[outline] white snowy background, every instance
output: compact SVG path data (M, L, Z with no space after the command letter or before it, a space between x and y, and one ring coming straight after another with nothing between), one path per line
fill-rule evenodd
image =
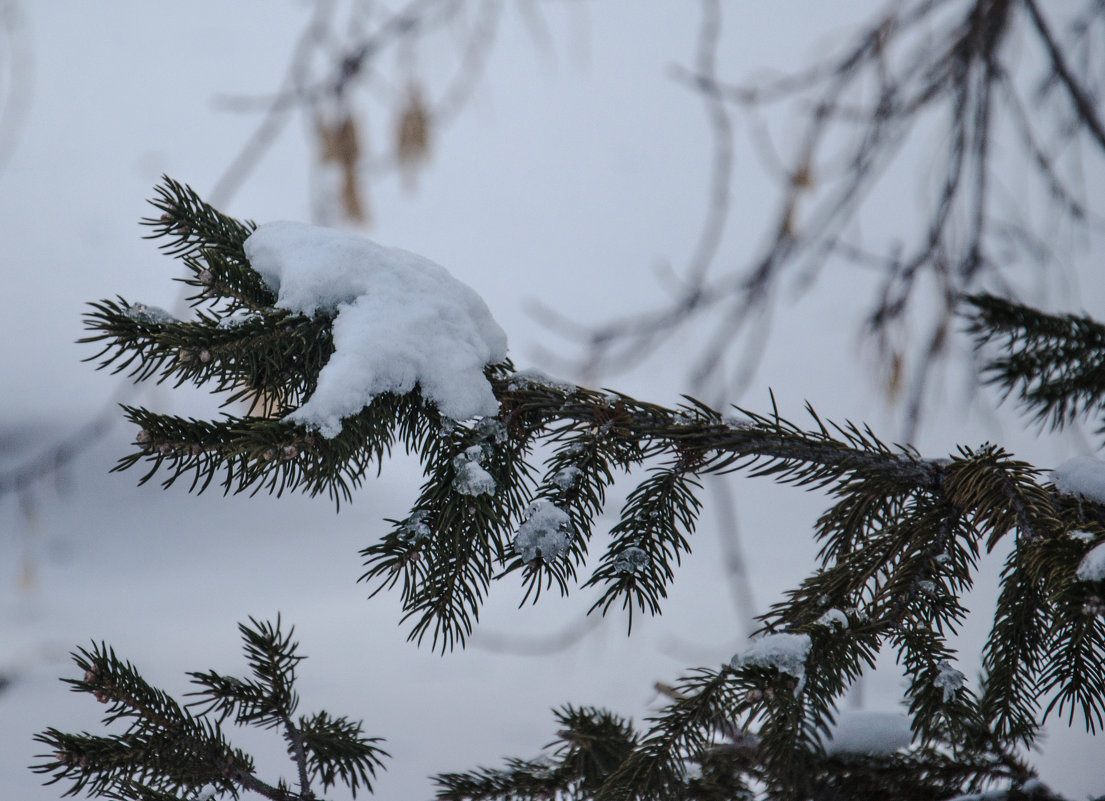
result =
M660 618L626 632L618 615L562 648L534 655L582 622L587 595L516 611L520 592L508 583L495 587L469 649L443 655L406 643L395 599L385 594L367 602L357 551L387 530L383 518L404 516L421 477L413 460L397 457L337 515L327 499L201 496L135 485L140 473L108 474L135 434L119 424L94 448L32 491L0 499L0 673L11 682L0 691L0 797L33 801L60 797L26 769L38 751L30 736L46 727L97 730L100 707L57 681L73 672L66 653L89 640L104 640L166 690L186 691L185 670L243 670L236 624L250 615L293 623L307 659L300 670L302 706L364 719L367 733L384 737L392 758L376 785L379 798L428 798L428 775L536 755L553 734L552 706L596 703L639 719L659 702L652 684L674 679L685 666L719 663L747 647L748 622L735 611L710 505ZM522 15L508 2L484 77L464 112L435 138L432 163L409 194L394 176L371 185L372 237L438 261L480 294L508 335L514 363L559 373L563 366L547 356L572 347L533 317L535 300L576 320L598 322L657 303L665 289L654 277L658 263L685 264L705 213L709 135L699 98L671 79L670 67L692 60L698 19L696 3L541 3L551 46L538 47ZM102 410L122 381L79 362L92 351L78 345L84 303L116 294L169 308L177 302L179 267L143 238L138 222L161 172L208 192L258 122L257 115L219 111L212 100L221 94L263 94L275 90L296 37L309 17L308 4L291 0L176 3L9 0L0 9L19 34L7 43L29 102L15 147L0 164L0 262L4 283L0 338L0 438L5 470L70 434ZM886 403L860 346L860 319L871 288L856 271L835 267L802 299L783 296L762 369L741 404L764 411L771 386L783 413L797 419L806 398L828 419L865 421L893 440L901 419ZM725 34L718 60L725 77L799 67L845 36L873 3L734 2L725 3ZM811 565L810 525L826 503L817 495L738 476L732 483L757 604L763 609ZM1072 441L1036 436L1009 406L990 416L972 413L960 387L950 380L927 415L918 445L927 456L992 439L1044 467L1084 454ZM313 155L302 124L292 123L228 205L227 212L257 220L310 220L309 171ZM737 143L732 215L719 262L742 263L757 245L775 193L744 138ZM1053 721L1041 757L1045 782L1075 798L1104 790L1100 742ZM601 381L643 399L672 404L687 386L681 354L695 339L685 336L636 370ZM998 562L986 563L959 668L975 682L978 638L990 616ZM1104 315L1100 280L1075 264L1068 294L1047 299L1054 306ZM900 697L900 677L892 663L864 685L865 708L893 713ZM242 732L237 742L258 752L267 779L291 769L272 733ZM213 404L195 393L155 389L142 402L175 413L204 413ZM918 198L904 191L889 215L913 215Z

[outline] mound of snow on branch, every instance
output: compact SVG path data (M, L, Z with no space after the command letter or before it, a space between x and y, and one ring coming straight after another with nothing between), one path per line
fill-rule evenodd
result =
M808 634L781 632L766 634L756 639L746 651L733 657L730 664L735 668L750 665L772 668L798 679L798 685L795 690L796 694L804 687L806 662L812 646L811 639Z
M1090 457L1077 457L1068 460L1054 469L1051 474L1052 481L1060 492L1077 495L1099 503L1105 503L1105 461Z
M419 386L424 397L435 404L443 416L458 420L497 414L498 405L482 368L505 359L508 339L479 295L434 262L410 252L384 246L350 233L294 222L276 222L260 226L245 242L245 251L251 265L278 296L276 307L312 316L320 313L335 314L332 332L335 351L320 373L316 390L304 404L286 418L317 430L325 437L334 437L341 431L341 419L359 412L377 395L387 392L404 394Z
M1082 581L1105 581L1105 541L1092 549L1084 556L1077 570L1077 578Z
M836 720L823 744L827 755L887 755L909 746L912 740L912 733L909 720L904 714L892 712L845 710L837 714Z

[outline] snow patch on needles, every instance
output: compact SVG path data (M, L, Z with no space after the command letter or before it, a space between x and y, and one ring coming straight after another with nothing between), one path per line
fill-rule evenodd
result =
M838 713L834 724L831 728L823 745L826 753L830 755L848 754L863 755L888 755L908 746L912 743L912 733L909 720L904 714L892 712L862 711L851 711L845 710Z
M1052 481L1057 489L1063 493L1077 495L1098 503L1105 503L1105 461L1091 457L1076 457L1068 460L1054 469L1051 474Z
M549 388L570 393L576 389L574 385L551 376L537 369L529 368L516 371L512 376L508 389L515 391L533 386Z
M476 496L481 494L494 495L496 491L496 484L493 477L484 469L483 464L485 456L482 445L477 444L470 447L453 459L453 464L455 471L454 488L458 493L471 496Z
M526 563L531 562L540 557L545 563L551 563L569 551L570 543L570 517L565 511L547 500L539 499L530 505L526 512L526 519L519 528L514 541L514 547Z
M645 569L648 565L650 560L646 552L642 549L638 547L629 547L620 554L614 561L613 567L617 574L632 575Z
M217 325L218 329L232 329L253 321L260 318L258 314L252 310L240 309L220 319Z
M570 465L559 470L551 477L552 483L564 491L568 491L574 488L579 482L582 475L582 470L578 467L574 465Z
M401 525L398 531L400 539L405 543L411 545L417 545L433 536L429 526L425 521L426 515L424 511L420 510L414 513L406 522Z
M954 699L956 692L965 685L965 675L953 667L949 660L941 660L937 666L939 673L932 683L938 688L943 690L943 702L947 703Z
M750 665L772 668L798 679L798 685L795 689L796 695L804 687L806 662L812 646L811 638L807 634L782 632L766 634L755 641L751 647L741 654L735 655L730 664L735 668Z
M1105 581L1105 542L1102 542L1088 552L1081 561L1076 574L1078 579L1082 581Z
M848 629L850 624L847 614L839 609L833 608L826 611L816 622L821 625L831 628Z
M275 306L306 315L335 314L332 332L335 351L320 373L317 388L309 399L286 418L317 430L325 437L334 437L341 431L341 419L359 412L377 395L387 392L404 394L419 386L424 397L435 404L442 415L459 421L498 413L498 404L482 371L485 366L506 359L507 337L480 296L436 263L408 251L386 247L353 234L295 222L275 222L260 226L244 243L249 264L278 296Z
M157 306L140 303L135 303L124 308L124 314L129 318L138 322L144 323L165 324L179 322L177 318L163 308Z

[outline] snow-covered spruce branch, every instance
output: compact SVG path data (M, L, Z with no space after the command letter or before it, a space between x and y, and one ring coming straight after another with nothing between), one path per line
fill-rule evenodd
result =
M604 799L712 797L755 797L766 786L773 798L808 798L828 788L892 787L904 797L946 798L1004 780L1022 797L1047 797L1015 750L1036 739L1043 703L1063 714L1080 710L1089 730L1101 726L1105 700L1105 544L1105 466L1059 470L1048 484L1038 470L990 444L934 460L883 442L870 429L824 422L810 409L812 424L804 429L773 412L730 418L692 399L673 409L516 370L507 358L505 337L478 296L432 262L348 235L289 223L254 227L228 222L179 184L162 193L160 231L182 247L202 311L195 321L181 322L124 300L95 303L86 321L102 362L147 378L209 385L233 399L255 399L246 415L205 422L128 407L138 447L118 468L144 463L167 484L186 476L200 492L219 476L224 491L303 491L345 501L397 445L420 457L426 480L408 515L362 553L374 591L398 588L411 638L445 649L464 644L492 582L515 573L531 601L553 587L566 594L579 582L599 593L592 610L658 613L680 560L691 549L702 475L739 472L827 492L832 502L813 532L823 547L813 573L763 616L763 636L729 665L692 674L673 689L673 702L643 733L611 734L605 746L625 755L597 773L559 767L543 773L531 762L442 780L443 795L454 798L525 798L560 794ZM825 746L837 705L847 688L888 646L906 669L911 730L898 747L851 762ZM967 614L963 603L983 554L1002 545L1010 550L977 691L967 686L948 641ZM594 521L606 504L606 491L617 476L637 476L602 556L589 558Z
M50 750L33 769L50 777L49 783L69 782L68 795L84 791L92 795L147 801L232 795L248 790L272 801L313 801L316 785L325 790L341 783L355 796L359 789L372 790L371 782L387 753L378 747L379 738L364 738L361 724L321 713L292 720L299 701L294 689L296 664L301 660L290 630L284 635L277 624L252 621L239 625L252 678L242 679L209 671L188 674L198 689L191 694L197 698L183 707L166 693L147 684L135 666L118 658L111 648L101 643L75 653L72 658L84 677L64 680L77 692L90 694L107 708L103 725L110 727L120 720L128 725L123 732L104 736L64 733L52 727L35 737ZM257 776L253 757L229 745L222 726L229 717L237 724L282 730L297 771L298 791L292 791L283 779L269 784Z

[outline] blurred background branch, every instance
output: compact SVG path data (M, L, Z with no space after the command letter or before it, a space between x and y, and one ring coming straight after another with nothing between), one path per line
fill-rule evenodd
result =
M723 172L731 164L717 143L706 233L680 285L656 309L630 313L596 327L564 326L563 331L583 344L579 363L586 373L604 374L634 366L691 321L707 320L712 328L689 370L695 391L710 400L737 398L750 380L782 291L805 292L835 258L878 274L880 288L864 313L864 334L874 343L886 393L903 407L902 440L915 439L932 379L951 347L960 297L982 286L1016 296L1029 266L1045 286L1048 272L1062 270L1061 248L1083 230L1102 231L1102 210L1090 206L1084 180L1104 163L1105 143L1095 101L1105 80L1105 4L1091 0L1048 20L1035 2L1014 0L918 0L893 3L862 26L849 44L798 73L740 83L719 79L712 59L699 56L693 68L677 68L676 78L702 97L710 111L716 143L730 132L720 101L738 109L767 168L777 174L780 185L773 222L765 232L765 243L749 261L729 260L711 274L706 266L716 258L719 221L730 213ZM924 149L933 172L916 183L922 221L915 234L878 217L879 206L901 191L900 156ZM1052 204L1043 219L1029 219L1010 195L1021 178L1039 185ZM792 117L779 114L779 105L802 116L795 133ZM870 217L874 234L860 235Z

